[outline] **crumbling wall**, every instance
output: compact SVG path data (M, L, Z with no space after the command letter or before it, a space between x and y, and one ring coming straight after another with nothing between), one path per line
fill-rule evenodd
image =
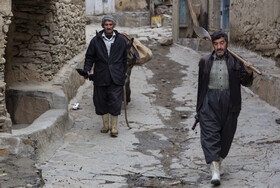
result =
M85 49L85 0L39 0L35 1L31 0L12 0L12 9L14 16L8 35L7 58L5 78L6 83L22 82L29 81L39 81L39 82L52 80L54 76L66 62Z
M236 0L232 0L230 10L230 37L232 42L236 42L241 44L254 51L259 52L264 56L271 57L276 59L276 65L280 66L280 10L280 0L258 0L250 1Z
M148 10L148 5L146 1L147 0L115 0L115 7L117 11L117 12L130 11L141 11Z
M11 8L11 0L0 0L0 132L11 132L11 124L12 124L8 113L7 112L5 101L5 97L6 85L4 81L4 73L6 60L4 56L7 40L7 33L9 29L9 25L11 22L12 15Z

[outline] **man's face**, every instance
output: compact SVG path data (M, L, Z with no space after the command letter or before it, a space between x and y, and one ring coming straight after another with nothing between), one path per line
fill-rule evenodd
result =
M103 27L105 31L105 35L112 35L113 34L113 30L115 26L115 24L111 21L105 21Z
M225 53L227 48L227 44L225 39L223 36L222 38L215 40L214 39L213 46L216 53L217 57L222 58Z

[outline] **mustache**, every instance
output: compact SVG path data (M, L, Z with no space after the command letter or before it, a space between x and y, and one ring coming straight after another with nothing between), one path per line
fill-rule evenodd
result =
M223 49L217 49L217 52L223 52L225 50Z

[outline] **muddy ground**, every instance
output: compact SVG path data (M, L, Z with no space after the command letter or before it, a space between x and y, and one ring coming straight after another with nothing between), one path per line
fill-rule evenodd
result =
M172 164L171 160L180 153L181 153L188 144L188 139L186 136L186 132L190 130L191 124L188 125L181 123L182 119L190 117L193 112L183 111L178 112L174 109L179 106L183 106L182 102L177 101L172 97L173 95L172 90L178 87L182 84L182 78L187 75L181 72L182 69L187 70L188 66L185 66L169 59L167 55L170 51L170 46L162 46L158 44L149 45L153 53L153 58L145 66L153 72L153 78L148 79L148 83L152 85L156 88L156 91L149 94L155 96L156 100L154 101L155 105L161 106L170 110L171 112L171 118L166 119L163 114L158 114L165 126L164 128L153 130L154 131L162 134L168 138L166 142L158 141L153 132L147 131L137 133L136 136L139 140L141 144L137 148L138 151L149 155L149 150L160 149L162 155L159 159L163 165L165 173L173 177L177 175L172 173L170 165ZM147 178L140 175L136 175L128 178L128 182L131 187L143 186L144 187L162 187L162 181L167 182L171 181L177 187L184 187L188 183L178 177L177 181L173 181L177 178L170 179L162 177L153 177Z

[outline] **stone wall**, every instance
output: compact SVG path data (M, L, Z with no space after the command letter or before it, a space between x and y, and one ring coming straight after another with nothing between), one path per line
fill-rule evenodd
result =
M12 10L14 15L8 36L7 57L5 79L7 84L16 82L35 81L43 82L52 80L54 76L67 60L69 60L85 49L85 0L39 0L35 1L31 0L12 0Z
M4 74L6 59L4 58L6 45L7 41L7 33L9 29L9 25L11 22L12 15L11 8L11 1L7 0L0 0L0 132L11 132L11 124L12 124L6 109L5 99L5 95L6 85L4 81Z
M239 43L254 51L259 52L263 55L267 57L271 57L276 59L276 65L280 66L280 10L280 0L257 0L251 1L235 0L231 0L230 17L230 37L232 42Z

